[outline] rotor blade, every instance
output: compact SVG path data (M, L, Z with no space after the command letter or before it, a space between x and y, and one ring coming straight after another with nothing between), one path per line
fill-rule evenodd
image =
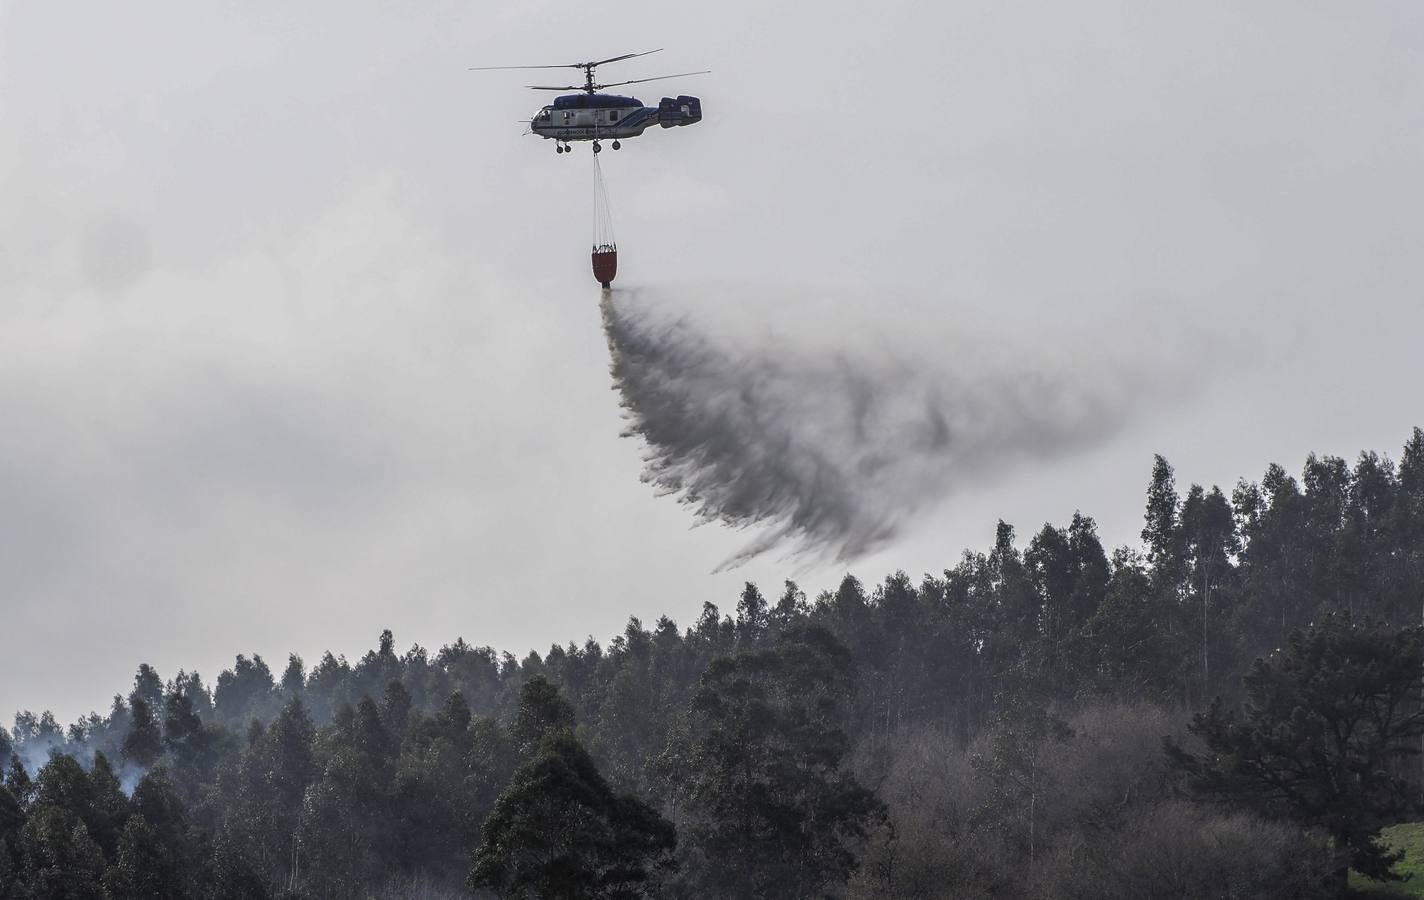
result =
M520 66L500 66L470 67L466 70L473 71L508 70L531 69L564 68L581 68L581 64L560 64L558 65Z
M664 48L658 48L653 50L627 54L595 62L580 64L583 67L593 67L619 61L648 55L654 53L659 52Z
M581 91L585 89L584 86L524 86L528 89L550 91Z
M468 67L469 71L510 70L531 69L566 68L587 68L647 55L661 51L663 47L653 50L627 54L599 61L583 63L525 66L496 66Z
M632 84L683 77L702 74L708 74L712 70L701 70L699 71L631 80L613 83L596 85L599 89Z

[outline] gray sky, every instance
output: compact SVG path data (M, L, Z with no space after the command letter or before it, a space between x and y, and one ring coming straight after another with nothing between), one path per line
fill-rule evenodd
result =
M1424 8L1414 2L783 4L320 2L289 4L0 0L0 711L49 707L67 721L125 688L138 661L214 675L238 653L361 653L389 626L401 647L465 639L515 650L618 632L628 614L690 621L705 599L730 607L748 577L771 591L792 574L811 592L833 585L846 566L768 554L739 570L707 574L755 536L712 525L692 529L688 511L640 482L640 447L624 438L587 257L592 215L589 153L561 156L516 125L542 103L522 73L467 73L466 66L560 62L666 46L665 52L605 73L632 78L710 66L714 74L635 92L647 103L668 92L702 96L706 120L691 128L653 131L604 158L621 252L620 281L710 324L800 340L981 348L1002 372L1052 359L1063 373L1132 361L1124 378L1170 381L1094 441L952 485L891 544L852 565L864 578L939 570L989 541L1000 515L1026 533L1083 509L1113 544L1135 540L1152 452L1168 455L1183 480L1230 484L1276 460L1295 471L1307 452L1397 451L1421 409L1424 159Z

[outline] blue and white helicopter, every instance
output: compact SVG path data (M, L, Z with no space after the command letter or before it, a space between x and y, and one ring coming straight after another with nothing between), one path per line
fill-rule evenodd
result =
M611 140L611 149L620 150L622 140L640 136L647 128L658 125L664 128L694 124L702 119L700 100L692 96L664 97L657 107L646 107L637 98L601 93L606 88L709 73L707 70L604 84L595 83L594 74L598 66L660 52L654 50L627 54L597 61L561 65L472 67L471 71L523 69L575 68L584 70L586 82L583 86L526 86L533 90L582 92L556 98L553 104L542 108L528 123L531 132L544 138L556 140L556 153L572 152L571 141L591 141L594 154L601 152L603 140Z

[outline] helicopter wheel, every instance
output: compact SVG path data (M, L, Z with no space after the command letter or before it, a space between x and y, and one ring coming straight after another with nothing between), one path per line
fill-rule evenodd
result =
M563 146L556 144L556 154L562 154L565 152Z
M614 140L611 145L613 150L619 150L621 146L620 142L618 140Z
M601 146L599 142L595 141L592 146L592 149L595 154L601 152Z

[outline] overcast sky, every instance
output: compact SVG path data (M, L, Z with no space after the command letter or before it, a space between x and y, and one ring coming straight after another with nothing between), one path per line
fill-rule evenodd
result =
M0 0L0 711L49 707L67 721L126 689L138 662L214 675L238 653L360 655L384 628L433 649L458 637L515 651L619 631L628 614L690 622L707 599L732 608L744 579L831 588L848 566L769 553L740 569L709 574L750 538L716 524L693 528L689 511L640 482L641 450L623 429L588 261L592 186L587 144L563 157L519 126L548 96L523 90L526 73L468 73L468 65L561 63L665 46L666 51L603 72L606 81L711 67L713 73L636 92L646 102L683 92L703 98L701 125L651 132L604 157L621 253L619 285L708 323L814 341L994 347L1000 373L1052 357L1061 372L1124 366L1122 380L1172 384L1137 397L1102 433L950 486L895 541L850 565L864 579L940 570L990 541L999 516L1028 533L1083 510L1113 545L1136 540L1152 452L1168 456L1182 480L1229 485L1276 460L1297 471L1307 452L1397 451L1424 413L1424 253L1424 7L1416 2L803 3L323 2L298 3Z

